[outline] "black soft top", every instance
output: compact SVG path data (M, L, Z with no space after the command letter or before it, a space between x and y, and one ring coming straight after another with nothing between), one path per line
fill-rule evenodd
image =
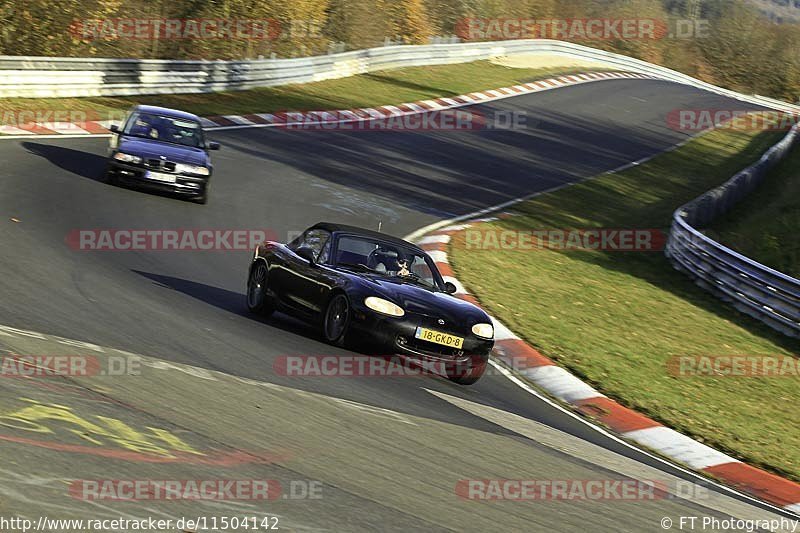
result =
M320 229L328 231L332 233L334 232L350 234L361 236L382 241L400 246L425 254L423 250L416 245L402 239L383 233L354 226L327 222L320 222L308 229Z

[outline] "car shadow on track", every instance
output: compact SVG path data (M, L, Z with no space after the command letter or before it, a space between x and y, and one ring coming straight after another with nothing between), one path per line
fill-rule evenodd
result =
M546 110L539 110L516 129L478 129L466 131L428 130L364 131L330 130L284 130L273 128L225 132L224 141L229 150L244 154L247 159L260 159L280 164L321 180L376 195L411 209L445 218L469 212L601 173L645 156L651 155L683 140L687 136L681 132L648 129L645 125L592 120ZM510 113L517 108L483 105L476 108L482 116L491 117L498 113ZM308 150L313 145L313 156Z
M32 154L45 158L54 165L73 174L104 183L104 173L106 165L106 157L97 154L56 145L26 141L21 143L22 147Z
M21 144L28 152L46 159L54 165L70 173L102 183L109 184L105 176L106 172L107 160L105 156L61 146L26 141ZM190 199L175 193L151 188L131 186L119 183L119 187L144 194L160 196L167 198L190 202Z
M136 270L131 270L137 274L151 280L157 285L168 289L175 290L223 310L288 332L320 341L319 334L310 326L289 316L278 313L270 318L264 318L249 312L245 303L245 294L232 291L185 279Z
M157 286L177 291L231 313L250 319L295 335L301 336L316 342L325 343L318 329L293 317L280 313L276 313L268 318L261 317L248 311L245 302L245 294L232 291L180 278L136 270L131 271L154 282ZM389 354L378 355L372 351L370 346L360 343L348 343L346 350L363 355L375 355L388 358ZM439 376L428 376L443 379Z
M307 379L297 379L304 376L282 374L276 370L276 358L259 354L261 364L266 364L271 370L264 371L264 367L248 367L246 371L208 360L194 361L190 364L238 376L278 384L297 390L304 390L362 404L374 405L380 408L419 417L419 406L424 404L424 416L430 419L466 427L482 427L487 431L511 433L489 422L477 421L474 416L462 411L441 410L441 400L427 393L419 394L423 388L437 387L440 391L452 394L479 395L483 387L480 383L468 388L455 384L444 377L429 373L402 375L392 374L374 377L343 374L339 376L319 376L309 375ZM315 328L291 317L278 313L267 319L252 314L246 309L245 294L181 278L132 269L134 273L153 282L156 286L169 290L174 290L233 314L242 316L264 325L264 339L270 339L270 327L303 338L286 351L285 355L331 356L348 357L353 353L375 357L390 357L351 348L342 348L326 345ZM414 401L408 404L391 402L390 398L407 390L414 390Z

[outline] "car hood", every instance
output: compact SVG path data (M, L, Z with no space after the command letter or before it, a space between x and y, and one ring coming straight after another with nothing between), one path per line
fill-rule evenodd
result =
M368 275L357 275L363 282L368 292L391 301L402 307L406 312L431 316L444 319L454 323L460 323L466 320L474 322L489 322L490 320L487 314L477 306L446 293L433 291L420 286L397 279L391 279Z
M208 156L206 152L199 148L184 146L140 138L125 137L120 140L118 150L122 152L146 158L158 158L164 155L168 160L179 163L207 166L208 162Z

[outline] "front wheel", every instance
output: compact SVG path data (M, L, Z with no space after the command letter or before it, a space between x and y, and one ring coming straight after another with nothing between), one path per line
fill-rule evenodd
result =
M340 293L333 296L327 306L323 320L323 333L324 337L327 342L335 345L339 345L343 344L350 324L351 312L349 301L345 295Z
M194 197L193 200L196 203L204 205L208 203L209 189L210 185L206 184L203 189L202 193L199 195Z
M104 175L104 179L107 184L114 186L118 186L118 179L115 172L112 167L111 164L107 164Z
M274 307L271 302L267 293L269 271L267 265L262 261L260 261L250 269L247 286L247 304L249 311L266 316L271 315L274 311Z

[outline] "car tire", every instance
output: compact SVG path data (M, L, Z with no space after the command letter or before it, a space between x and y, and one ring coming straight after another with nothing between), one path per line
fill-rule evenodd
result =
M449 380L457 384L466 386L474 384L482 377L485 372L486 367L488 363L486 360L472 360L466 369L462 364L447 370L447 376Z
M208 192L207 188L206 188L201 195L197 196L193 199L194 202L199 204L206 205L208 202Z
M274 312L274 305L268 294L269 269L266 263L262 261L259 261L251 267L247 283L247 293L246 297L248 310L253 313L267 317Z
M104 174L104 180L107 184L115 186L119 185L118 184L118 179L116 175L112 170L110 164L107 164Z
M331 298L326 306L322 321L322 331L325 341L331 344L339 346L344 346L351 319L352 308L346 295L342 293L336 293Z

